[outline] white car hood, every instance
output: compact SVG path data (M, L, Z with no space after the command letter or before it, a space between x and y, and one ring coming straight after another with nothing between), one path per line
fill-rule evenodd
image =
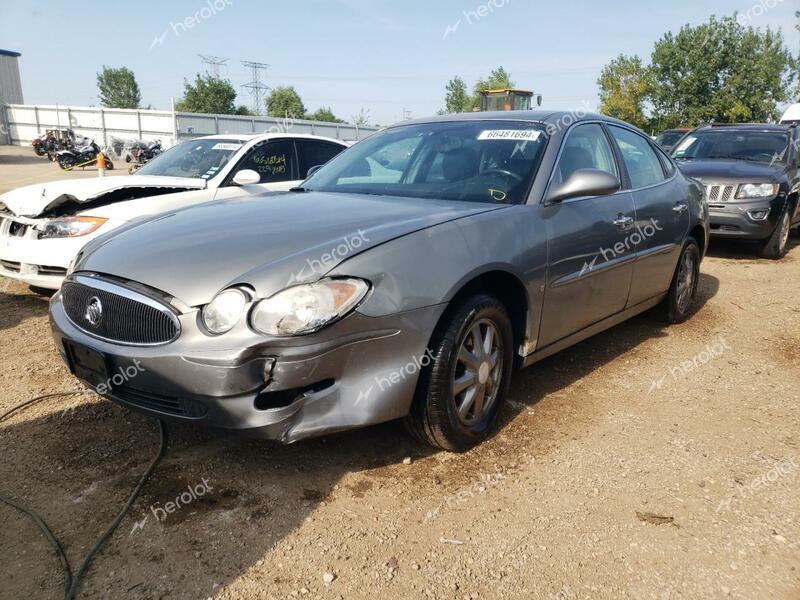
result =
M0 195L0 204L4 204L16 216L35 217L59 205L69 201L83 203L92 201L107 193L121 189L132 188L176 188L188 190L206 188L206 181L202 179L156 176L133 175L69 180L63 180L25 186Z

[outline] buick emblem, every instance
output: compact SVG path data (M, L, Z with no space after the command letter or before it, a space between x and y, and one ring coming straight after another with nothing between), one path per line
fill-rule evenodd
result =
M102 318L103 310L101 300L95 296L88 301L85 318L94 328L98 325Z

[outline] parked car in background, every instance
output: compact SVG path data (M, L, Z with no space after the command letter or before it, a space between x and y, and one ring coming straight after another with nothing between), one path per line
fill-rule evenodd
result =
M656 141L665 151L669 153L686 133L688 133L691 129L683 128L684 129L679 128L677 129L671 129L663 131L656 137Z
M784 114L781 119L781 124L791 124L800 125L800 103L795 103L788 108Z
M311 168L325 163L348 146L342 141L311 135L265 134L261 135L229 135L209 136L181 143L151 160L133 175L90 179L65 180L21 187L0 196L0 275L44 289L58 289L70 263L83 245L95 237L111 231L132 220L196 203L270 191L286 191L301 182Z
M702 186L687 177L645 134L621 121L591 114L574 120L574 113L524 111L462 114L402 123L368 137L326 164L292 193L243 201L206 203L131 225L86 245L51 305L51 322L58 349L74 374L104 396L156 417L250 431L286 442L401 418L424 442L449 450L464 450L488 437L502 408L514 365L527 366L653 307L670 324L689 318L708 239L707 212ZM138 376L119 385L109 384L108 374L138 364Z
M764 258L779 259L786 254L790 229L800 224L800 209L797 204L800 191L800 176L798 172L798 127L791 125L741 124L737 125L709 125L698 128L685 137L672 153L683 172L699 181L705 186L710 212L711 235L715 237L756 241L759 245L759 254Z

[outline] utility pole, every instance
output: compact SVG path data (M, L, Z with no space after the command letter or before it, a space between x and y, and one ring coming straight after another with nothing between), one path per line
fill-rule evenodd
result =
M203 64L208 65L212 74L217 78L220 78L220 67L227 64L228 58L217 57L219 56L197 54L201 59Z
M250 61L242 61L243 66L252 70L252 78L250 82L243 85L244 88L247 89L253 98L253 112L257 115L262 114L264 108L263 104L264 92L270 88L262 82L261 74L270 66L265 63Z

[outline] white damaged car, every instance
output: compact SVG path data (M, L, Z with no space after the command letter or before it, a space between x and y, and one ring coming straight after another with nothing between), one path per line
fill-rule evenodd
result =
M133 175L88 179L66 180L26 186L0 195L0 275L43 289L58 289L71 262L88 241L136 219L207 201L288 190L302 182L313 167L322 165L348 147L344 141L310 135L274 133L257 135L215 135L187 141L177 145L151 161Z

